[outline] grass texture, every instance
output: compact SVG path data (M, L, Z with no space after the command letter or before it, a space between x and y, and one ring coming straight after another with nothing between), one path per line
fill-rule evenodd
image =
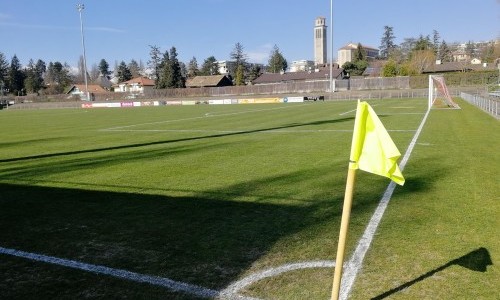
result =
M334 260L335 256L356 103L347 101L277 104L176 106L120 109L78 109L22 111L2 110L0 115L0 246L162 277L219 290L250 274L289 263L320 260ZM404 172L406 185L396 189L352 292L351 299L385 298L414 299L493 299L498 293L499 222L498 155L500 139L497 121L460 101L461 110L436 110L432 112ZM70 299L84 298L175 299L198 299L191 295L158 287L0 254L0 290L5 298ZM317 268L290 272L256 282L240 293L263 299L329 299L333 268ZM425 112L426 99L392 99L370 101L402 153L406 150ZM386 178L358 172L348 242L348 255L355 247L388 182Z

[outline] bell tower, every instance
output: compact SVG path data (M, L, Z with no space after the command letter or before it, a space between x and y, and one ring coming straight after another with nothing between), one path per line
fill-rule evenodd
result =
M315 19L314 36L314 59L315 65L322 64L327 64L327 27L325 21L325 17L319 17Z

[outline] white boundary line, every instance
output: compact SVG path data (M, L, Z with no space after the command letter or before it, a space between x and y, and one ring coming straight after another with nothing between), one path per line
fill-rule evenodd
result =
M141 274L121 269L116 269L98 265L89 264L77 261L39 254L22 251L8 248L0 247L0 254L4 254L36 261L57 265L110 276L141 283L147 283L152 285L164 287L174 291L186 293L200 297L217 299L260 300L262 299L238 295L240 291L250 285L262 279L277 276L284 273L296 270L311 268L331 268L335 267L335 261L326 260L320 261L313 261L287 264L252 274L240 280L233 283L221 291L206 288L196 285L176 281L166 278L155 276Z
M142 283L146 283L167 288L174 291L183 292L205 298L213 298L222 296L220 292L212 289L205 288L195 285L176 281L166 278L141 274L120 269L116 269L98 265L89 264L72 260L65 259L33 253L12 249L0 247L0 254L5 254L36 261L48 263L100 274L108 275L114 277ZM231 299L254 300L256 299L237 295L231 295Z
M197 133L206 133L225 134L248 133L302 133L325 132L352 132L352 129L309 129L300 129L296 130L284 129L273 129L269 130L265 129L259 130L260 129L237 130L220 130L198 129L144 129L146 130L138 129L114 129L109 131L118 132L162 132ZM403 129L395 129L386 131L390 132L415 132L415 130Z
M141 274L125 270L112 268L49 256L12 249L0 247L0 254L5 254L28 259L82 270L107 275L132 281L145 283L165 287L174 291L183 292L206 298L227 299L260 300L257 298L247 297L236 294L240 291L250 285L262 279L279 275L283 273L295 270L310 268L335 267L335 261L316 261L288 264L278 267L265 270L248 276L230 285L221 292L195 285L176 281L166 278ZM383 195L381 200L361 238L351 258L346 264L341 288L340 299L347 299L366 254L373 239L376 230L388 205L396 186L392 180ZM403 171L431 110L427 110L399 166L402 171ZM162 123L164 122L154 122L114 128L123 128L149 124ZM395 131L414 131L412 130L392 130ZM174 121L189 120L187 119L179 119ZM202 117L189 118L192 119L197 119ZM330 130L333 131L345 131L343 130Z
M254 109L248 110L229 113L216 114L214 113L209 113L202 116L194 117L179 119L168 120L153 122L134 124L130 125L113 127L99 130L100 131L120 131L120 129L148 125L160 124L176 122L193 120L202 119L210 117L214 117L227 116L243 114L257 112L275 110L291 108L299 107L304 106L310 104L300 104L302 105L287 106L270 108L262 109Z
M341 284L340 299L347 299L356 277L362 265L362 263L373 239L376 230L388 205L394 191L396 185L392 180L383 195L381 200L358 244L351 258L346 265ZM402 172L403 171L426 121L430 111L429 109L425 114L410 144L407 149L403 158L399 166Z
M307 262L286 264L278 267L269 269L256 273L250 275L230 285L222 291L222 295L235 295L248 286L262 279L279 275L286 272L302 269L311 268L331 268L335 267L335 261L325 260L327 261L313 261Z

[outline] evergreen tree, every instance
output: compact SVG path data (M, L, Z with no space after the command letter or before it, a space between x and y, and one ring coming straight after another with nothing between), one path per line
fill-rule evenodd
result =
M411 55L411 53L415 47L417 40L414 38L405 38L403 42L401 43L399 48L401 52L401 59L403 60L408 59Z
M354 53L353 62L361 61L366 60L366 52L360 43L358 43L357 47Z
M71 84L72 80L70 73L70 67L66 64L64 65L57 61L55 62L50 62L47 69L45 76L45 81L49 84L49 88L46 90L50 94L59 94L63 92L65 88Z
M109 66L108 62L104 59L101 59L98 66L98 69L101 75L109 79L110 74L111 76L111 71L109 70Z
M170 48L170 63L169 65L171 69L172 79L171 85L168 87L177 88L181 88L185 87L184 82L184 78L182 77L181 68L180 64L177 57L178 55L175 47Z
M128 67L132 75L132 78L134 78L142 76L141 73L141 71L138 62L133 59L132 59L128 65Z
M433 46L430 40L430 38L429 36L423 37L423 35L420 35L415 44L413 51L426 50L432 49L433 51Z
M235 85L245 85L244 67L240 63L237 68L235 78Z
M250 69L248 76L248 79L250 82L254 80L259 77L262 73L261 66L257 64L254 64Z
M172 82L172 78L170 64L170 60L168 51L166 51L163 55L161 60L158 65L158 72L156 83L156 88L161 89L169 87L169 86Z
M31 58L25 70L25 75L26 77L24 81L24 87L27 93L34 93L36 90L34 86L35 84L35 64L34 62Z
M25 77L24 86L26 93L36 93L43 88L43 75L45 68L45 63L39 59L36 64L34 62L31 58L25 71L26 79Z
M198 75L199 71L198 69L198 65L197 61L195 57L194 57L189 61L187 69L187 76L188 78L192 78Z
M181 67L180 62L178 61L176 49L175 47L171 47L170 52L165 52L163 59L161 63L161 70L159 83L158 88L183 88L185 82L182 76Z
M215 57L213 56L211 56L206 59L205 59L200 71L200 75L206 75L204 76L213 75L217 75L221 74L219 73L217 61Z
M359 42L353 56L352 62L346 62L342 67L344 70L352 76L359 76L363 74L368 65L367 59L366 52L360 43Z
M439 40L440 38L440 36L437 30L433 30L433 36L432 47L434 51L435 54L438 55L440 46Z
M5 56L1 51L0 54L0 86L2 87L2 91L0 92L3 92L3 89L7 88L6 83L7 85L7 79L9 67L9 64Z
M185 82L185 81L187 77L187 72L188 74L186 64L183 62L179 62L181 72L181 76L183 79L184 84Z
M237 42L233 50L230 54L231 59L235 62L234 66L230 66L229 71L228 69L230 76L234 76L239 66L242 66L243 74L247 73L246 72L247 64L247 56L244 52L243 50L244 50L243 46L241 43Z
M440 44L438 54L438 59L442 61L443 62L451 62L453 61L453 57L451 49L448 47L447 43L443 40Z
M380 53L381 58L386 59L388 58L391 53L396 47L394 43L395 37L393 31L393 27L391 27L386 25L385 27L384 25L384 33L381 40Z
M153 71L153 76L156 81L156 84L158 88L158 82L160 78L161 63L162 63L161 51L159 47L150 45L150 59L148 63L149 68Z
M124 82L129 80L133 78L130 70L124 61L121 61L121 62L118 67L117 78L118 76L118 82Z
M282 71L284 71L288 68L288 64L285 58L284 58L277 45L274 45L273 49L270 54L270 56L268 62L268 69L267 67L268 72L274 73L278 73Z
M36 64L35 67L37 74L42 80L43 82L43 76L46 71L46 65L44 61L40 59L38 59Z
M23 73L21 69L21 65L19 60L15 54L11 60L11 62L8 74L9 79L8 84L10 92L16 95L22 94L23 93L24 85L24 80L25 78Z

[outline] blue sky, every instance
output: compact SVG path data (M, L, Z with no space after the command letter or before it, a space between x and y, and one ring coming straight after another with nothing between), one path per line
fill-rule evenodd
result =
M272 47L276 44L289 62L304 59L313 60L313 28L315 17L324 16L330 25L330 0L324 0L153 0L137 1L125 0L117 1L95 0L76 1L60 0L35 1L30 0L0 0L0 51L10 60L15 53L23 65L28 63L28 59L66 62L75 67L82 52L79 15L75 5L79 3L84 3L83 19L88 68L105 58L113 69L115 61L141 60L146 64L149 58L150 45L159 46L163 52L175 46L181 61L186 63L195 56L200 64L208 57L213 55L219 60L228 60L236 42L242 43L250 62L266 63ZM385 24L393 27L398 45L405 38L432 35L434 28L447 43L500 39L500 0L367 0L347 1L333 0L333 50L336 57L337 49L350 42L379 47Z

